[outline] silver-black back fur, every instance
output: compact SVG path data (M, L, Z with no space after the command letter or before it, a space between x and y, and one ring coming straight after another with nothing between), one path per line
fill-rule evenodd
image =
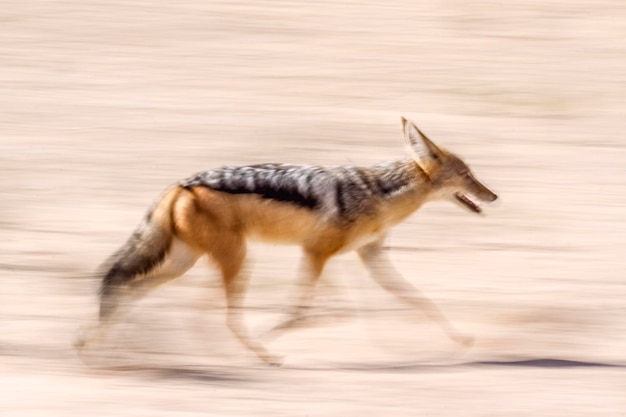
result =
M263 164L237 167L227 166L213 170L201 172L183 181L180 186L188 189L198 186L206 187L213 190L235 194L255 194L265 198L293 204L312 210L319 210L340 221L353 221L359 213L373 213L376 209L376 202L390 197L411 185L417 167L413 160L408 159L379 164L372 167L363 167L345 166L327 167L304 165L280 164Z

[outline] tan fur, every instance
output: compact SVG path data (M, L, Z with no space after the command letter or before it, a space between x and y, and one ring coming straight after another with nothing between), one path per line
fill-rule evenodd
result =
M270 333L277 334L301 325L306 319L306 310L311 305L315 286L327 261L336 254L356 250L373 279L404 302L427 313L453 340L467 344L470 339L457 331L430 300L422 295L393 268L382 248L385 237L389 229L404 220L426 202L434 199L451 198L473 211L480 212L477 204L471 197L490 202L497 197L474 178L465 164L456 156L439 148L410 122L403 119L404 133L415 161L395 166L410 182L392 193L377 195L372 193L367 205L355 205L366 209L345 219L329 208L311 208L250 193L232 193L214 190L206 186L174 187L156 205L146 226L140 229L122 250L128 250L129 256L120 251L113 258L118 262L110 268L104 283L99 331L109 322L118 304L124 299L134 299L142 296L153 287L183 274L203 254L207 254L221 271L227 302L227 324L241 342L266 362L277 363L277 359L260 344L247 336L240 312L247 279L242 270L246 254L246 240L251 239L302 246L303 258L298 281L302 289L294 311L289 319L275 327ZM159 248L159 242L170 242L163 260L144 274L133 275L133 269L124 263L126 258L135 259L136 269L143 270L142 261L153 263L155 258L148 256L151 245ZM84 346L86 339L77 345Z

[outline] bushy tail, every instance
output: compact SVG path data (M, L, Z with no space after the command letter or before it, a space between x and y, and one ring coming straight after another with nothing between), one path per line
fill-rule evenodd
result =
M168 191L165 196L150 209L143 221L130 237L125 244L104 263L101 276L103 276L100 292L100 320L108 318L116 307L115 294L120 288L128 285L138 277L148 273L164 261L173 239L173 230L172 207L181 189L177 187Z

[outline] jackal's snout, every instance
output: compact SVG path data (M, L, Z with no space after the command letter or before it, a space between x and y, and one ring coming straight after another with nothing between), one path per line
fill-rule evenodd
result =
M456 200L471 211L477 213L481 213L482 211L480 204L481 202L490 203L496 200L498 196L472 176L469 176L467 180L463 191L459 191L454 194Z
M478 198L483 201L489 203L495 201L498 197L497 195L488 188L481 183L480 184L477 180L476 182L480 189L480 191L477 195Z

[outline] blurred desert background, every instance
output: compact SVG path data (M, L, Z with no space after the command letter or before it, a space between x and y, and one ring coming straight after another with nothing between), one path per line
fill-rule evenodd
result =
M226 415L285 416L617 416L626 414L626 140L626 3L622 0L577 1L551 0L315 1L119 0L7 1L2 4L0 33L0 416L185 416ZM460 329L477 337L474 346L464 350L453 344L428 319L402 306L372 282L354 254L332 260L320 285L315 311L334 317L327 325L293 332L266 345L286 357L281 368L266 367L238 344L223 325L223 302L217 274L202 261L184 277L161 288L139 303L91 355L92 366L84 365L71 347L79 328L97 314L97 266L125 241L150 204L167 186L198 171L220 166L268 162L366 165L403 156L400 115L414 120L436 143L459 154L500 198L479 217L448 203L431 203L395 230L388 241L391 257L402 274L436 302ZM261 334L279 320L290 303L299 253L295 247L251 246L254 271L245 314L251 334Z

